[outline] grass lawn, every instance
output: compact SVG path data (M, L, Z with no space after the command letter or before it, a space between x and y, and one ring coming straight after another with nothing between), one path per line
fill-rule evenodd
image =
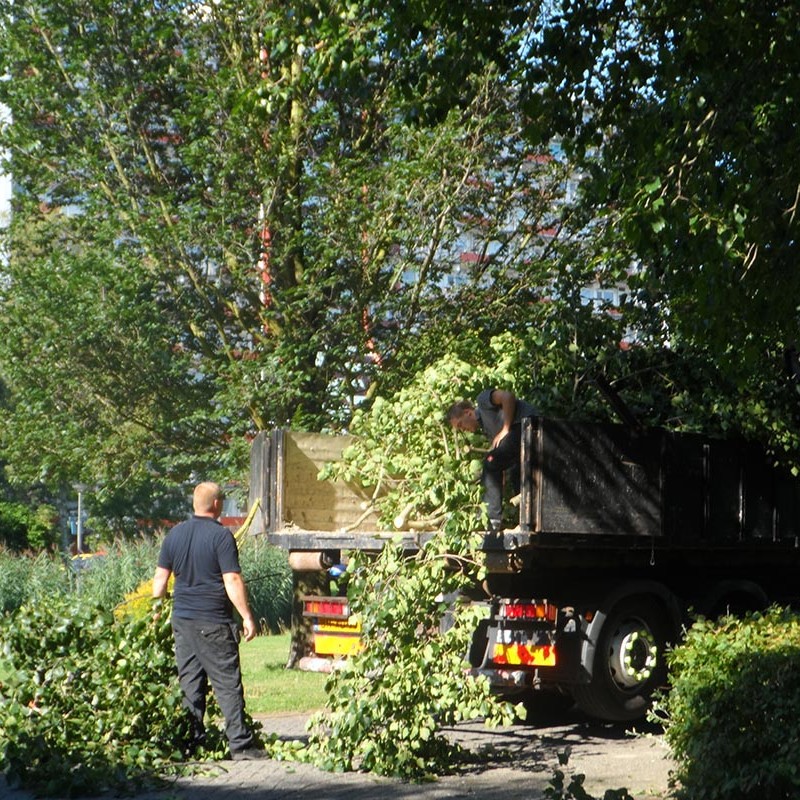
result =
M289 651L290 637L289 633L271 636L259 636L250 642L241 642L240 653L247 710L252 714L289 713L303 713L321 709L325 703L324 686L327 676L323 674L284 669Z

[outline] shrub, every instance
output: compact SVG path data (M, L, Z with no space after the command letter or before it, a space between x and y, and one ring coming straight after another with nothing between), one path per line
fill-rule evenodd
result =
M125 781L179 758L189 729L176 680L168 622L148 620L115 624L109 611L84 604L71 604L62 600L26 606L3 620L0 631L4 659L14 667L6 685L0 688L0 765L11 781L45 795L89 793Z
M761 800L780 800L800 795L800 617L782 609L773 609L763 615L756 614L740 620L729 616L717 622L697 621L682 644L668 656L672 687L668 696L657 703L656 712L665 722L665 735L678 765L675 776L678 785L677 796L694 800L743 800L757 796Z
M53 506L43 505L38 507L30 513L27 538L28 546L34 550L38 551L53 547L58 544L59 539L58 522L58 513Z
M56 526L57 513L51 506L44 506L34 509L24 504L15 502L0 502L0 543L4 543L8 547L18 551L27 549L40 550L47 548L55 544L58 539L58 532Z

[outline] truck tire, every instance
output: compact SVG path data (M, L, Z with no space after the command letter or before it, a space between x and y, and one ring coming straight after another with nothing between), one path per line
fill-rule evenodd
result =
M598 637L592 668L592 677L589 683L572 687L572 692L578 707L588 715L608 721L629 721L643 717L650 705L654 690L666 684L665 648L671 633L668 618L663 608L655 599L644 597L635 598L629 597L613 607L603 624Z

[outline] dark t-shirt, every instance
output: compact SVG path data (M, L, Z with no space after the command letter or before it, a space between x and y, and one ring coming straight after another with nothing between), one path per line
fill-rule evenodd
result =
M195 516L175 526L167 535L162 544L157 566L170 570L175 576L173 595L173 617L214 622L229 622L233 617L233 607L225 591L222 574L232 572L241 573L236 542L231 532L217 521L208 517Z
M485 390L478 395L476 402L476 414L482 430L491 442L503 427L502 408L493 404L490 397L496 388L491 388ZM516 404L514 418L512 424L520 424L522 417L538 416L536 408L524 400L516 399Z

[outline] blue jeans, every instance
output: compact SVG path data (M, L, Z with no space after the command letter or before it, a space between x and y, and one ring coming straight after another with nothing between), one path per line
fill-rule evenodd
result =
M231 751L249 748L253 742L252 732L246 726L244 714L245 705L239 655L239 630L235 623L205 622L173 617L172 625L180 686L183 692L183 703L192 716L194 738L196 743L202 742L205 734L204 718L206 709L206 698L209 681L225 720L225 730Z

